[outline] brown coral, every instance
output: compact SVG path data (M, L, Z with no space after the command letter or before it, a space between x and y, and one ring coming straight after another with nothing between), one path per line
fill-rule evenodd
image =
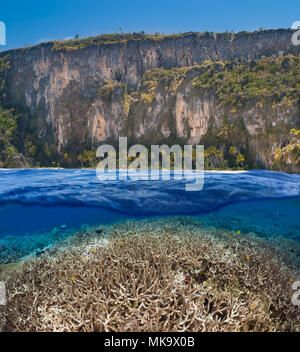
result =
M300 327L299 308L291 303L292 291L290 277L299 277L299 247L289 241L261 240L252 235L235 236L232 232L204 228L192 218L174 217L170 218L115 224L104 229L100 236L91 230L95 235L82 240L75 236L64 249L55 249L47 255L24 262L20 269L3 277L7 284L8 302L6 309L6 331L295 331Z

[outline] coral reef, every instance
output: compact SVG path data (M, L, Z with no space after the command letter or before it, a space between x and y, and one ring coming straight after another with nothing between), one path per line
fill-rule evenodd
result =
M43 231L35 233L31 233L24 235L20 236L16 236L10 235L0 237L0 271L1 269L1 264L6 264L21 260L33 254L39 256L49 249L58 241L62 241L69 238L70 236L74 235L75 230L70 228L68 229L60 227L55 227L52 231L48 232Z
M204 227L197 218L181 217L172 217L138 221L124 221L116 224L91 228L89 235L81 233L64 241L64 246L58 244L37 258L29 258L12 272L0 272L0 280L5 281L7 288L8 303L0 318L4 331L195 331L299 331L300 325L299 307L291 304L292 282L299 278L300 269L300 245L291 240L261 239L255 235Z

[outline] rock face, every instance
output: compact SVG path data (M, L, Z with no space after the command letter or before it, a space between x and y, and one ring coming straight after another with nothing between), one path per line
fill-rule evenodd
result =
M128 136L131 142L142 142L148 144L171 142L198 144L210 129L222 127L224 114L231 121L235 122L237 114L225 107L220 107L213 89L205 89L200 93L193 87L193 80L199 72L192 68L186 71L183 77L176 77L177 86L166 90L160 83L150 88L145 77L149 70L180 68L198 66L207 60L214 61L235 61L246 62L257 60L263 57L277 57L290 54L300 55L300 46L293 46L291 42L292 30L271 30L251 33L225 34L190 34L158 38L152 37L127 40L112 44L88 45L82 48L71 47L49 43L26 49L19 49L1 53L0 57L10 55L11 68L4 74L7 87L7 104L22 112L21 117L26 115L26 126L31 125L31 131L41 143L47 142L52 152L61 155L66 152L75 160L78 153L84 148L94 149L103 142L116 142L119 136ZM278 108L275 113L271 111L271 104L258 108L250 101L238 114L241 118L247 131L247 141L243 142L250 146L250 153L253 160L266 167L271 167L266 153L258 136L270 121L274 128L283 124L289 128L299 122L299 105L293 104L286 109ZM286 142L279 137L275 144L271 140L266 144L269 152Z
M30 167L30 165L27 159L21 154L16 154L10 159L8 164L8 168L19 168L21 169Z

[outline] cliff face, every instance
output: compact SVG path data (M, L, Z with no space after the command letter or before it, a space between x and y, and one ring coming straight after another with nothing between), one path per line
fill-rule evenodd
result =
M292 55L296 57L300 54L300 46L293 46L291 42L292 30L275 30L251 33L227 34L193 34L178 36L134 38L113 43L100 43L83 46L77 45L80 41L46 43L27 49L19 49L1 53L0 58L9 54L11 67L2 74L6 83L6 106L15 108L21 113L19 124L26 133L19 135L21 139L28 135L27 141L41 145L47 141L48 154L53 154L59 161L62 154L68 153L70 165L76 163L78 154L84 148L93 149L103 142L115 142L119 136L128 136L131 142L142 142L148 144L170 142L190 143L195 144L205 141L209 146L214 137L225 126L242 124L243 133L238 136L239 132L227 132L237 134L236 146L249 156L252 163L257 162L258 166L271 167L271 161L268 154L288 142L286 132L299 124L299 102L295 99L291 99L290 103L274 106L273 100L264 101L254 96L244 100L242 106L231 104L220 104L220 99L216 87L203 85L203 90L194 84L197 77L203 73L203 63L208 61L213 62L238 61L247 65L264 57L275 57ZM269 139L262 139L268 127L273 131Z

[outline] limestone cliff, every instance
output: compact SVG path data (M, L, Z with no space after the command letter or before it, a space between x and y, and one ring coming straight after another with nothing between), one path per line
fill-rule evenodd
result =
M170 36L152 36L140 34L114 36L109 35L79 40L46 43L33 47L1 52L0 58L9 57L10 67L0 74L5 83L4 107L15 109L19 115L17 148L35 162L48 165L54 161L66 166L77 166L79 153L84 149L93 150L103 142L116 143L118 136L128 136L131 143L141 142L148 145L156 143L204 143L207 148L215 146L228 158L239 155L245 156L248 167L264 167L271 168L274 163L275 150L285 147L289 142L289 131L293 128L298 128L300 123L299 100L300 82L299 47L291 45L292 30L271 30L251 33L192 33ZM261 75L259 65L267 71L267 75ZM280 80L270 84L272 75ZM298 171L298 166L292 165L291 170Z

